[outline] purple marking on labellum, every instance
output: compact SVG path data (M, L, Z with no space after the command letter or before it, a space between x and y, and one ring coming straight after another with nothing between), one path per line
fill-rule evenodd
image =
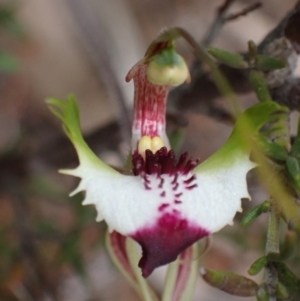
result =
M178 174L176 173L171 183L173 185L177 183L178 178Z
M184 181L185 184L189 184L196 179L196 176L194 175L192 176L187 180Z
M158 219L154 225L139 230L130 236L140 244L142 248L143 254L138 266L142 269L142 277L148 277L153 271L156 268L174 261L181 252L198 240L210 234L208 231L194 224L183 218L178 214L165 213Z
M194 185L188 186L187 185L186 189L191 190L199 185L195 184Z
M164 210L166 208L170 206L170 204L165 203L161 205L160 205L158 209L160 212Z
M176 191L178 188L179 187L179 183L176 183L172 189L174 191Z
M161 197L165 197L166 193L164 190L160 195Z

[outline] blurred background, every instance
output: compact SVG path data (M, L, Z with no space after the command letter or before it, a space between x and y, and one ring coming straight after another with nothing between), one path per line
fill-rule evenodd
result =
M76 167L76 155L62 132L60 123L49 111L44 103L47 96L65 99L68 94L74 93L79 100L82 128L88 142L103 160L115 166L123 164L129 150L131 109L133 101L133 83L125 83L124 78L131 67L143 57L145 49L162 28L177 26L185 28L199 41L205 41L218 10L223 1L214 0L57 0L0 0L0 301L18 300L22 301L45 300L63 301L98 300L138 300L135 294L119 274L107 256L104 246L105 224L95 222L96 213L93 207L81 207L82 195L68 198L68 194L75 186L78 180L57 174L57 168ZM179 149L185 150L202 161L225 141L232 126L221 97L216 94L207 99L200 98L191 103L183 97L178 100L178 93L173 90L168 118L170 122L170 131L184 130L184 138ZM227 269L245 275L250 264L263 253L266 223L265 217L260 217L256 223L246 229L240 229L237 222L213 237L211 249L203 258L203 266L214 269ZM246 51L248 39L259 43L295 5L296 0L262 0L262 7L225 25L211 43L215 46L236 52ZM243 300L236 297L229 296L208 286L199 278L194 300ZM161 290L165 268L160 268L149 278L157 291ZM258 188L254 179L250 179L251 183L250 189L255 201L263 201L266 196ZM243 0L234 2L230 9L231 13L238 12L257 1ZM256 101L252 93L245 89L245 93L240 93L239 98L245 108ZM189 63L193 62L192 51L183 43L179 41L179 50ZM254 206L245 202L245 209Z

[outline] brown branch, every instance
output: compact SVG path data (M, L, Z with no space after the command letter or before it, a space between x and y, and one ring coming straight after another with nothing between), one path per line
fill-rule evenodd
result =
M242 16L245 16L251 12L260 8L261 6L262 8L262 3L260 2L258 2L251 5L250 5L241 11L240 12L228 15L225 19L224 22L227 22L235 20Z
M215 18L213 22L209 28L208 28L207 32L201 42L201 44L205 47L209 46L217 36L219 33L221 29L224 24L224 20L227 18L225 16L231 6L236 0L227 0L217 9L217 13Z

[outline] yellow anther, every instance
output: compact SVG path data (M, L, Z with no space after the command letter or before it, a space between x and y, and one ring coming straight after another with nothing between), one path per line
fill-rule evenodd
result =
M138 145L138 151L144 158L145 156L145 152L146 150L150 150L154 153L155 153L164 146L163 140L158 136L153 137L152 139L148 136L144 136L139 140Z
M144 158L145 152L147 149L151 150L152 146L152 139L148 136L144 136L139 140L138 145L138 150L139 154L141 154Z
M151 149L153 153L155 153L164 146L163 140L158 136L154 137L152 139Z

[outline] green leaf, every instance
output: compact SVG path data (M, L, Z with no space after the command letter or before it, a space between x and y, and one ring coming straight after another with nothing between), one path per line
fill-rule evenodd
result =
M287 289L281 282L277 282L276 287L276 296L281 300L287 300L288 296L289 298L289 293Z
M248 297L255 296L257 291L258 287L257 283L252 280L240 275L236 274L232 272L224 271L210 270L201 268L200 272L204 280L209 284L214 287L219 289L227 293L235 296Z
M260 70L265 71L271 71L284 68L286 67L286 65L285 61L271 57L264 55L257 55L255 61L255 67Z
M208 53L214 57L217 61L233 68L241 69L245 69L249 67L249 66L248 62L244 60L243 56L239 54L233 53L220 49L211 47L207 49Z
M299 163L296 158L289 156L286 161L286 166L289 178L290 178L297 189L300 190L300 170Z
M252 86L260 102L272 101L272 100L267 83L266 83L264 75L261 71L251 70L250 73L250 77L249 79Z
M264 256L258 259L252 264L248 270L248 274L252 276L257 274L264 268L268 261L266 257Z
M280 161L284 161L285 162L288 156L288 153L286 149L282 146L265 138L261 138L263 139L259 140L259 144L265 155L274 160Z
M266 201L261 204L255 207L248 212L246 213L241 222L241 226L244 227L248 226L251 223L258 217L263 213L265 213L269 211L270 207L270 203L267 201Z

